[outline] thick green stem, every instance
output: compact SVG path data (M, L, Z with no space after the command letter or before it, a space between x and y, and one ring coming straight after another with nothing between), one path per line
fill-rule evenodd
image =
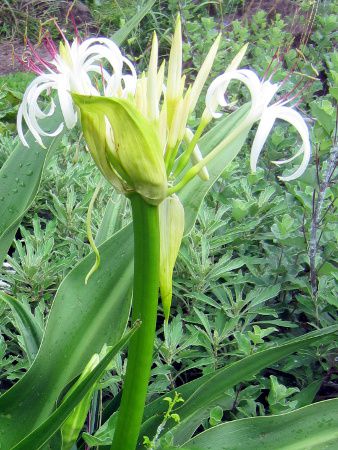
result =
M131 339L128 349L128 359L127 370L119 413L112 446L112 450L135 450L142 420L152 362L156 324L158 297L159 279L160 242L158 207L148 204L137 193L131 197L134 233L134 275L132 317L133 321L140 319L142 323L140 328Z

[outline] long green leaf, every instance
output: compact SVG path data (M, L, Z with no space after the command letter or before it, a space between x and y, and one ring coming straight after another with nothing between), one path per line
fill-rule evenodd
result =
M279 360L286 356L320 340L334 333L338 332L338 324L321 330L315 331L294 339L278 347L271 348L249 356L243 359L192 382L177 388L177 392L181 394L185 402L177 411L182 421L173 429L175 444L180 445L187 441L200 424L202 419L208 416L208 410L219 403L222 399L226 390L234 386L240 382L251 378L260 371L265 368L270 366ZM159 399L146 407L144 417L145 421L141 431L141 435L153 436L156 429L162 419L158 412L163 413L163 402Z
M20 381L0 398L0 430L6 430L5 434L0 436L0 448L10 448L45 420L51 412L62 389L77 375L82 371L92 354L97 353L105 343L113 345L122 337L128 318L130 307L130 289L132 277L132 246L130 241L131 227L126 227L99 247L101 258L100 268L92 277L87 285L83 284L85 277L93 263L94 255L90 254L70 272L60 285L53 303L40 349L36 358L30 369Z
M11 308L14 314L15 319L19 330L23 338L28 359L32 363L37 353L41 343L43 331L37 322L35 318L27 306L22 303L13 297L9 295L4 292L0 292L0 299L8 304Z
M118 46L126 39L133 29L137 27L140 22L149 11L150 11L156 0L148 0L145 5L141 7L139 11L119 30L113 34L112 39Z
M26 139L30 146L29 150L21 144L17 145L0 170L0 204L1 208L0 223L0 264L5 258L8 250L14 238L17 228L21 221L23 216L33 201L40 185L42 174L50 156L61 140L61 133L58 137L51 139L45 138L46 150L35 143L30 133L26 133ZM59 114L55 114L52 120L51 118L42 121L42 127L46 130L52 130L61 119Z
M324 401L304 407L289 413L273 416L258 417L238 420L219 425L200 434L186 443L182 447L186 449L221 450L324 450L336 450L338 446L338 399Z
M121 337L127 320L130 304L129 287L131 283L132 269L131 226L129 226L103 244L100 249L101 259L101 267L90 281L89 286L84 286L84 277L91 267L93 256L89 255L68 275L60 287L53 304L41 348L32 367L20 381L0 398L0 429L6 429L6 435L0 435L0 443L4 448L15 444L49 416L62 389L81 371L91 355L99 350L105 342L114 343ZM218 142L226 134L227 128L217 127L216 133ZM213 130L208 133L210 146L213 142ZM44 163L43 162L35 188L37 190ZM110 323L113 317L117 318L115 324ZM202 192L200 203L206 193ZM197 213L196 209L192 208L193 214ZM16 427L19 421L21 428Z
M14 445L13 450L17 450L38 449L50 439L51 437L59 428L76 406L96 382L101 378L104 373L106 368L115 356L128 342L139 326L141 324L136 322L134 326L107 354L99 363L84 379L62 403L56 410L47 420L15 446Z
M188 234L195 222L201 204L205 196L212 186L222 173L227 165L234 159L241 149L247 138L249 129L230 144L221 151L207 166L210 177L208 181L203 181L197 176L188 183L178 194L185 210L185 234ZM208 154L217 145L236 127L237 123L243 119L247 113L249 108L248 103L232 114L223 118L207 133L201 138L198 144L203 155Z
M111 236L122 228L122 218L126 208L127 198L121 195L116 195L117 198L115 202L110 198L106 207L103 218L100 224L95 240L95 245L100 245Z

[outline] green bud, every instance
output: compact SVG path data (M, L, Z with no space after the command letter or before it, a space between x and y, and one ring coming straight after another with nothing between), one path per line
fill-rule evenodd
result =
M74 445L85 422L91 402L92 396L96 388L96 383L83 398L81 401L74 409L63 424L61 428L62 440L62 450L70 450ZM79 385L94 369L100 361L100 357L98 354L94 354L90 360L79 378L65 396L64 402Z
M160 204L159 211L160 233L160 289L163 308L166 322L169 319L172 296L172 280L173 270L182 240L184 229L184 208L177 196L175 195L167 198Z
M117 177L126 194L133 192L137 192L147 201L152 204L159 204L167 195L167 178L161 144L155 124L144 117L138 109L129 101L124 99L87 96L73 94L73 100L80 110L82 127L87 144L96 163L107 179L115 186L116 180L112 180L113 176ZM109 126L113 132L110 138Z

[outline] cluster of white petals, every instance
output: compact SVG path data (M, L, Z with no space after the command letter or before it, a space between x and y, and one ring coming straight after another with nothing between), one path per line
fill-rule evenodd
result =
M39 98L44 93L48 93L52 90L56 91L64 121L68 129L72 128L77 122L77 113L71 97L71 92L87 95L101 95L125 97L130 93L134 95L136 87L136 73L135 69L129 60L123 56L117 45L108 38L89 38L81 43L76 38L71 45L66 39L60 45L59 52L49 64L45 65L47 73L41 74L31 82L26 90L17 115L17 127L19 136L23 144L28 147L23 131L23 120L38 143L44 147L41 137L46 136L52 137L58 135L63 129L63 122L59 124L55 130L47 132L41 128L39 121L54 114L55 106L53 99L51 99L49 110L43 110L39 105Z
M227 106L226 94L229 83L234 80L239 81L246 85L251 95L251 108L235 129L238 133L251 127L255 122L259 122L252 148L250 160L252 171L256 170L257 162L265 142L276 120L281 119L288 122L296 128L302 140L302 147L291 158L273 162L277 164L288 163L302 154L303 159L299 167L293 174L280 178L286 181L292 180L302 175L307 167L310 157L310 142L308 129L302 116L282 101L269 105L281 85L268 81L261 81L253 71L246 69L238 69L247 47L241 49L224 73L218 77L211 83L206 96L206 106L195 134L188 128L188 120L195 107L209 75L219 46L220 36L216 39L204 61L193 84L187 87L185 77L182 73L182 40L180 19L178 17L166 72L165 61L158 67L158 40L154 33L148 71L137 78L134 66L121 52L117 45L107 38L91 38L80 43L77 39L70 45L66 39L60 44L59 53L55 52L53 61L45 65L46 73L42 73L30 84L25 93L17 117L17 124L19 136L24 145L28 145L23 133L22 124L24 120L36 141L43 146L42 136L55 136L61 132L64 122L69 130L76 124L78 116L71 94L76 94L122 98L127 98L148 121L154 124L158 135L168 176L179 177L188 161L199 169L196 173L204 180L208 180L207 164L222 148L222 143L208 155L203 157L198 146L198 142L206 127L213 118L218 118L222 115L217 108ZM39 99L42 93L56 90L58 99L64 120L52 131L45 131L40 125L38 121L54 114L55 105L52 99L48 110L43 110L39 105ZM115 144L111 125L106 118L106 142L113 153ZM180 184L180 186L194 174L193 169ZM186 150L180 150L182 142ZM174 187L169 191L176 192ZM180 155L179 162L175 159Z
M290 107L285 106L286 102L278 102L270 106L269 105L275 95L280 87L280 84L274 84L269 81L261 81L253 71L245 69L238 70L228 71L214 80L207 91L206 100L207 109L211 116L217 118L223 115L217 111L218 106L224 107L228 105L225 95L230 81L235 80L239 81L246 85L251 95L251 106L249 111L242 124L242 127L251 127L257 120L259 123L252 147L250 159L251 170L255 172L258 159L268 136L276 120L279 119L286 121L296 128L301 138L302 142L300 150L293 156L287 160L273 161L274 163L279 165L288 163L303 153L303 158L301 164L293 174L279 178L284 181L291 181L301 176L305 171L310 159L311 153L311 149L308 128L302 116L296 111Z

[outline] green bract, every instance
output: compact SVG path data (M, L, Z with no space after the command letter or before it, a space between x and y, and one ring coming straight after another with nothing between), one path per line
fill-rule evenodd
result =
M118 189L128 193L137 192L150 204L158 204L166 197L167 187L167 177L159 137L154 124L148 120L127 100L123 99L88 96L73 94L73 99L81 112L81 122L84 135L90 151L96 163L105 177Z

